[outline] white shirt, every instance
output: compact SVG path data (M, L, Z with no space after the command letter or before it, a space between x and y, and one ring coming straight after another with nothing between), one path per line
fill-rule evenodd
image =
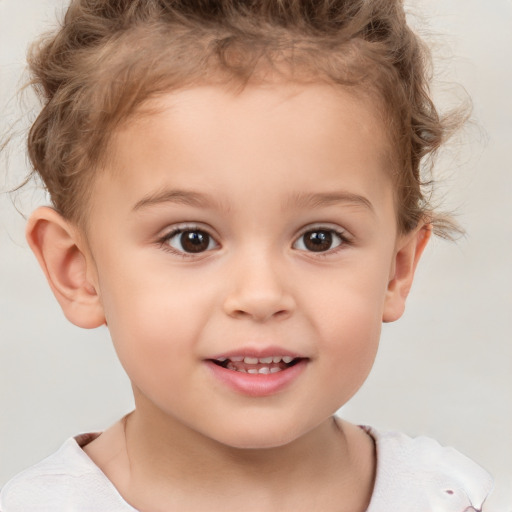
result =
M411 438L403 434L394 432L381 432L369 427L362 427L375 439L377 459L375 486L368 512L470 512L479 511L493 487L492 480L485 470L452 448L442 447L438 442L426 437ZM38 464L22 472L6 484L0 494L0 512L138 512L125 501L114 486L81 448L100 434L83 434L67 440L58 451Z

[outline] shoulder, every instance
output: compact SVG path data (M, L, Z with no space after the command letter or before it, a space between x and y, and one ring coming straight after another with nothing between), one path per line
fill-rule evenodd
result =
M91 434L68 439L57 452L16 476L3 487L0 494L0 512L89 512L109 510L109 512L134 512L135 510L124 501L109 480L84 452L79 445L87 438L91 439Z
M459 512L465 510L480 510L493 486L492 478L486 471L474 462L451 447L445 447L434 440L424 436L413 438L399 432L381 432L368 426L363 428L375 439L377 458L377 467L374 491L369 512L392 509L396 512L420 512L431 510L442 512Z

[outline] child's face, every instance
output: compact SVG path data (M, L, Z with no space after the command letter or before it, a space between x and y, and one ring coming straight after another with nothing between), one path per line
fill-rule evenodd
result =
M348 93L326 86L281 84L264 87L249 86L238 96L218 87L202 87L169 94L158 100L159 113L147 115L125 127L114 140L113 166L95 181L89 221L88 275L98 293L118 355L132 381L139 411L158 421L193 430L228 445L242 447L270 447L290 442L321 424L356 392L370 371L377 349L382 321L396 317L407 292L398 298L393 286L397 265L397 254L406 239L397 235L394 199L384 127L372 111L372 105L357 102ZM284 356L299 358L294 366L268 360ZM269 358L256 365L238 362L241 357ZM231 369L220 367L223 358L232 359ZM239 370L261 370L266 373L256 375Z

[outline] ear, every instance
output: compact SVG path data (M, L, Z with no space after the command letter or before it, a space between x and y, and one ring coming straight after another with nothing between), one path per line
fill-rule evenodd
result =
M404 312L406 300L412 285L415 270L421 256L430 238L432 229L430 224L423 225L412 232L405 235L399 238L390 275L383 313L383 322L392 322L400 318Z
M47 278L49 284L67 319L77 326L85 328L94 328L106 323L97 287L90 276L95 275L92 260L81 248L83 244L77 228L67 221L52 208L40 207L30 217L26 230L27 240Z

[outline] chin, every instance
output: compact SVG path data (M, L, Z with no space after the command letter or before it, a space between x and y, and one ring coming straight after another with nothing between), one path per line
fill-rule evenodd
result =
M282 427L269 428L269 425L259 427L255 425L256 428L245 429L241 427L231 431L223 432L223 435L216 436L217 441L225 445L236 449L249 450L262 450L279 448L289 444L301 437L300 433Z

